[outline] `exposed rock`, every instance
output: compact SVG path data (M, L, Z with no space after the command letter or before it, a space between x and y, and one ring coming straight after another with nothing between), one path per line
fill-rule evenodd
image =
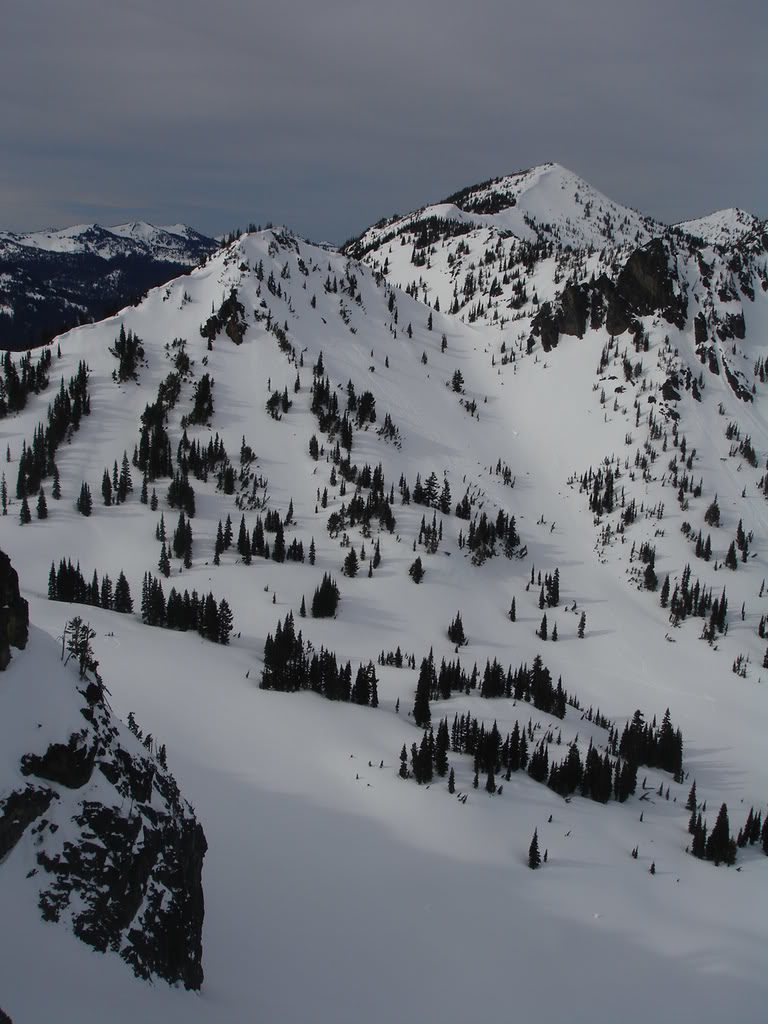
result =
M152 738L143 742L115 719L104 699L104 689L88 678L81 680L75 667L62 665L56 643L34 631L36 676L24 676L24 658L8 672L8 703L2 708L6 725L18 710L22 732L16 749L17 767L0 776L0 792L8 794L0 802L0 870L17 871L20 884L35 885L43 919L68 925L77 937L99 951L117 953L142 978L158 977L197 990L203 982L202 933L204 910L202 867L207 845L203 830L167 768L152 754ZM1 565L7 590L18 600L18 581L5 555ZM19 842L29 830L34 833L34 843ZM58 691L49 708L47 697L54 686Z
M90 780L96 754L96 747L95 743L89 748L87 744L87 735L84 730L81 734L72 734L67 744L51 744L44 755L27 754L21 760L21 770L23 775L33 775L38 778L54 782L72 789L79 789Z
M0 862L16 844L28 826L38 819L49 807L53 799L58 799L58 794L47 788L40 788L30 785L23 790L11 792L9 796L0 801Z
M0 1024L13 1024L11 1019L0 1007Z
M687 304L683 296L676 293L666 248L661 239L656 238L643 247L633 251L619 274L609 303L606 322L607 330L613 335L620 335L629 328L634 318L658 312L670 323L682 328L685 324Z
M200 328L201 335L209 340L209 349L222 328L236 345L240 345L244 338L247 327L244 306L239 302L237 290L232 288L230 294L222 303L217 312L210 317Z
M22 649L26 646L28 636L29 614L27 601L20 596L18 576L11 564L10 559L4 552L0 551L0 671L5 670L11 658L10 646Z
M555 311L549 302L544 302L531 324L532 334L541 338L542 348L546 353L557 345L561 333L582 338L586 330L589 310L589 291L586 285L568 284L560 295Z

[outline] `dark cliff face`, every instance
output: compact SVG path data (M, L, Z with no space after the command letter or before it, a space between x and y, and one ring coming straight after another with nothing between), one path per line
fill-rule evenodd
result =
M18 576L12 566L9 557L0 550L0 672L6 668L11 658L11 646L22 649L26 646L28 635L29 614L27 601L20 596Z
M619 273L608 305L606 328L613 335L620 335L630 327L635 317L647 315L658 312L670 323L682 329L686 320L686 302L675 290L666 248L662 240L657 238L632 253Z
M0 779L0 870L16 870L38 889L38 902L43 919L68 925L80 939L98 951L118 953L142 978L157 977L198 990L203 982L202 953L203 898L202 867L207 845L203 830L167 768L110 712L102 687L79 679L75 671L60 664L55 644L35 632L35 643L50 646L48 679L24 678L24 657L17 659L0 682L9 698L0 713L40 722L14 772ZM45 700L46 688L57 687L56 713L51 714ZM65 705L70 725L62 724L61 687L66 688Z

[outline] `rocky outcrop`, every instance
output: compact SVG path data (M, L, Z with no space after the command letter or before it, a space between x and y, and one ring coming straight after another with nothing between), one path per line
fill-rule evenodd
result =
M0 671L5 670L11 658L11 646L22 649L26 646L28 636L29 614L27 601L20 596L18 576L11 564L10 559L4 552L0 551Z
M629 329L636 317L658 313L670 323L682 329L686 322L687 304L683 296L676 291L666 248L662 240L656 238L630 255L618 276L608 304L606 327L610 334L619 335Z
M561 334L582 338L586 330L590 306L589 288L585 285L568 284L561 294L555 308L548 302L544 302L531 323L532 336L540 338L543 350L547 352L556 346Z
M6 703L0 710L7 726L18 712L20 731L30 722L28 735L19 736L16 770L0 778L0 871L17 870L19 883L37 886L39 910L45 920L69 926L77 937L98 951L116 953L142 978L157 977L198 990L203 982L202 933L204 910L202 867L207 845L202 828L166 766L164 749L155 757L153 739L144 740L135 724L132 732L114 717L104 698L104 687L80 679L76 669L62 665L54 641L34 633L36 677L24 677L24 657L4 676ZM7 559L3 565L7 579L17 580ZM54 686L58 690L50 711L46 696Z

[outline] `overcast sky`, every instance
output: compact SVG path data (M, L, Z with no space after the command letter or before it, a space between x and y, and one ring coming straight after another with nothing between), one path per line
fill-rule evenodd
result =
M182 220L212 235L252 221L284 223L311 239L339 242L383 216L412 209L472 183L553 159L578 173L612 198L669 222L736 205L768 217L768 73L768 0L380 0L58 0L0 0L0 228L16 230L97 220L105 225L138 218L166 224Z

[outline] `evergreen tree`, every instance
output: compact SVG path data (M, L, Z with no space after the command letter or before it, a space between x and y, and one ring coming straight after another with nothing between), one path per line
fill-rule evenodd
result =
M425 571L422 564L421 558L417 557L409 568L409 574L414 582L419 585L425 575Z
M41 484L39 491L37 505L37 517L40 521L46 519L48 515L48 511L47 504L43 487Z
M658 583L657 575L656 575L653 563L649 562L646 566L644 574L644 588L649 591L653 592L657 589Z
M316 559L316 551L315 546L314 539L312 536L309 549L309 561L310 565L314 566Z
M349 577L352 578L356 577L359 569L359 564L356 552L354 546L352 546L344 561L343 568L344 574Z
M450 794L455 794L455 779L454 770L451 766L449 773L448 784L448 790Z
M465 634L460 612L457 612L456 617L450 625L448 629L448 638L457 646L462 646L467 644L467 640Z
M60 500L61 496L61 491L60 480L58 470L54 464L54 475L52 489L52 497L56 500Z
M113 607L116 612L125 613L130 613L134 610L128 582L122 570L121 571L115 584Z
M738 568L738 562L736 553L736 549L734 541L732 541L729 547L725 560L725 565L729 568L734 571Z
M538 634L542 641L546 641L548 638L548 630L547 617L545 612L542 618Z
M233 627L233 616L229 605L226 599L222 598L218 605L217 642L227 646Z
M431 715L429 699L432 688L434 669L431 652L430 657L422 660L416 691L413 713L413 717L417 726L421 728L427 728L431 720Z
M511 622L516 622L516 605L515 598L513 597L510 608L509 613L509 617Z
M405 743L403 744L400 756L400 761L399 776L405 780L409 777L408 766L408 756Z
M105 506L109 507L112 503L112 486L109 474L105 467L102 480L102 494Z
M171 568L168 553L165 542L163 540L160 557L158 563L158 571L166 578L170 577Z
M585 635L586 621L586 613L582 612L579 622L578 631L578 638L583 639Z
M696 785L694 780L690 789L687 801L685 806L687 810L695 813L696 809Z
M537 830L535 829L529 848L528 857L528 866L532 869L537 869L541 863L541 858L538 843Z
M87 482L83 481L81 487L80 493L76 503L77 511L84 516L90 516L92 511L92 496Z
M26 494L22 497L22 501L19 517L20 522L22 525L26 525L30 523L32 518Z
M736 853L736 845L734 840L730 837L728 816L726 804L722 803L721 807L714 827L706 843L706 859L713 861L717 865L722 862L728 865L735 863Z
M667 574L663 583L660 595L660 604L662 608L666 608L668 604L670 591L670 584L669 575Z

